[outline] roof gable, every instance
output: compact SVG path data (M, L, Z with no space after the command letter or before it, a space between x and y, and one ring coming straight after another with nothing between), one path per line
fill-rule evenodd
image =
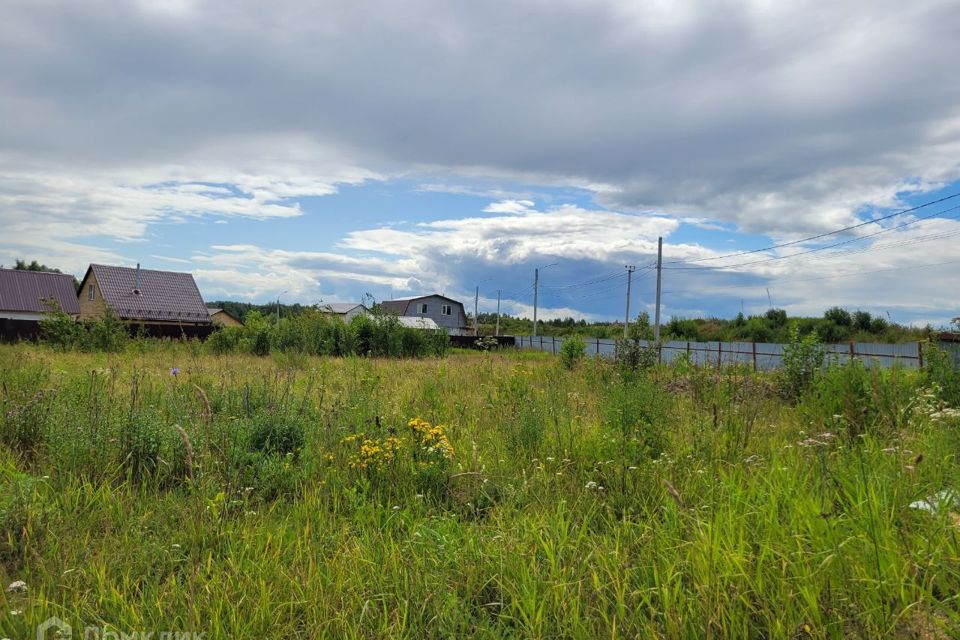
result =
M428 294L426 295L404 299L389 300L381 302L381 307L385 312L397 315L405 315L411 304L430 298L437 298L448 301L464 310L464 307L462 302L440 294Z
M325 313L346 314L355 309L360 308L366 309L366 307L359 303L324 303L319 306L319 310Z
M188 273L141 269L139 289L135 289L137 269L133 268L91 264L85 282L91 271L99 286L100 292L110 309L121 319L137 321L164 321L209 324L211 319L192 275Z
M8 269L0 269L0 310L8 311L42 313L51 311L44 303L45 300L54 300L66 314L79 315L80 311L72 275L55 273Z

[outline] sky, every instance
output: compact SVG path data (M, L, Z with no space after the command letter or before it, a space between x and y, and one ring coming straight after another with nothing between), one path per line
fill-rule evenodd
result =
M532 314L534 269L540 268L539 317L624 318L628 265L635 266L630 313L653 312L657 238L663 237L663 318L761 313L772 304L794 314L819 315L831 305L867 310L904 323L944 325L960 314L957 280L960 253L960 160L959 6L952 1L845 1L837 2L648 0L325 2L297 0L92 0L88 2L5 0L0 9L0 263L35 259L81 276L90 262L193 272L205 299L308 304L442 293L472 305L478 286L480 312L495 311L499 290L504 314Z

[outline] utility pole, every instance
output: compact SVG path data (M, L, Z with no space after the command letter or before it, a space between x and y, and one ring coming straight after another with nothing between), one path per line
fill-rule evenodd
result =
M479 287L477 284L476 289L475 296L474 319L474 331L475 337L478 337L479 333L478 303L479 291Z
M495 335L499 337L500 319L500 307L501 291L499 288L497 291L497 305L496 324Z
M534 296L533 326L532 332L532 336L535 337L537 336L537 313L538 291L538 286L539 268L535 268Z
M660 312L661 302L661 284L662 262L662 237L658 237L658 243L656 289L655 316L654 341L659 344L660 340L660 334L661 316Z
M632 275L636 268L634 265L625 265L628 277L627 283L626 300L625 320L624 327L624 339L628 339L628 335L630 312L630 297L631 291Z

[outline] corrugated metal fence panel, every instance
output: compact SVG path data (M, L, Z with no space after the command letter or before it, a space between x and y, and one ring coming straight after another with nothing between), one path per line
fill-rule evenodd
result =
M662 362L670 364L676 361L681 355L686 353L686 347L687 343L684 341L668 341L663 344L661 354Z
M883 368L891 368L896 365L916 370L918 363L918 343L888 344L854 343L854 349L860 359L868 366L879 366Z
M782 365L783 357L783 345L772 343L757 343L757 370L768 371L776 369Z
M952 357L953 361L955 367L960 367L960 343L940 342L939 347Z
M769 371L782 366L784 350L783 344L737 342L733 343L699 342L674 340L661 343L661 361L669 364L688 353L692 364L700 366L711 366L737 364L753 366L755 361L757 370ZM851 352L867 366L879 366L887 369L897 364L914 370L919 364L917 343L889 344L865 343L822 345L827 354L827 363L843 365L850 360ZM540 350L552 353L559 353L564 339L547 336L516 336L515 343L518 348ZM587 338L585 353L590 356L613 357L616 352L616 339ZM940 347L950 353L956 365L960 367L960 343L941 343ZM653 341L640 341L643 347L654 347Z

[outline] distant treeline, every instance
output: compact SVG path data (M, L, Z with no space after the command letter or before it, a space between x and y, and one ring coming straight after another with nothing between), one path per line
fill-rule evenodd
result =
M937 332L932 327L916 328L894 323L883 317L859 310L851 311L838 307L827 309L822 317L789 317L784 309L771 309L761 315L744 316L741 312L734 319L706 318L691 319L675 317L663 322L660 335L664 339L699 341L729 341L784 343L789 342L791 330L796 327L800 336L813 335L821 342L831 343L851 341L897 343L924 339ZM623 336L623 324L619 322L588 322L567 317L538 322L538 335L561 336L577 335L596 338L618 338ZM500 335L531 335L533 322L527 318L500 316ZM648 314L643 312L630 324L631 335L644 339L653 339L653 327ZM481 335L491 335L495 332L496 315L481 313L479 317Z

